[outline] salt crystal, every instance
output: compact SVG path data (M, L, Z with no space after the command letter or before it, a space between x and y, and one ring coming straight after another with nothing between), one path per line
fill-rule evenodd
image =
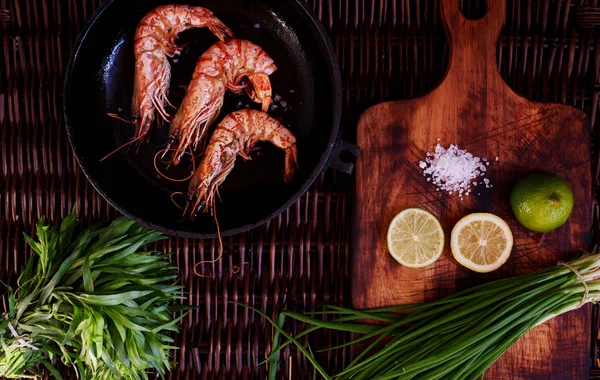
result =
M280 103L282 107L285 107L283 108L287 107L287 102L285 100L281 100L281 103Z
M257 29L258 29L262 26L258 23L256 23L255 25L254 23L254 28Z
M450 194L457 193L460 199L471 193L471 185L477 186L477 177L485 177L486 167L489 163L486 157L481 158L473 156L473 154L465 150L460 149L457 145L451 144L447 149L438 144L434 147L434 151L427 153L424 161L420 161L419 165L427 179L428 182L432 182L436 187L436 191L446 191ZM489 180L486 178L482 179L489 188Z
M498 160L499 162L499 158L497 155L495 158L496 163Z
M282 99L280 95L276 94L275 95L273 98L273 100L277 102L281 101L281 99Z

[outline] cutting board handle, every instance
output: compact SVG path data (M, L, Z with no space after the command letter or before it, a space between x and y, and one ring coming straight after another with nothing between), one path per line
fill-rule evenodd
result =
M451 51L450 62L446 76L446 81L458 80L479 83L484 79L500 79L496 63L496 45L505 18L506 0L483 0L486 6L486 12L482 18L475 20L466 18L462 13L459 7L459 0L441 0L441 16L449 42Z

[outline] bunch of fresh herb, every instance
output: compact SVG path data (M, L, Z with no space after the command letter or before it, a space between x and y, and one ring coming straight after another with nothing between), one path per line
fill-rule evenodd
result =
M173 339L167 334L178 331L176 325L182 317L173 317L181 309L171 304L182 297L182 287L174 284L176 269L165 260L165 255L150 251L144 251L144 247L163 238L161 234L141 226L123 216L105 227L92 227L79 232L74 210L56 230L45 224L43 219L36 225L36 239L26 236L26 241L34 251L19 279L16 291L9 288L9 310L0 317L0 376L11 378L32 377L39 374L43 365L57 378L62 378L51 362L59 359L66 365L73 366L80 377L92 379L147 379L150 369L162 375L170 369L169 355Z
M329 305L322 312L304 313L289 311L282 312L276 322L257 309L247 306L268 320L275 328L272 352L267 358L270 363L270 378L275 379L278 356L281 350L290 344L295 345L315 367L323 378L384 380L389 379L480 379L489 367L514 343L529 330L550 319L600 299L600 254L594 253L575 260L526 275L494 281L465 290L435 302L415 305L404 305L363 311ZM372 341L341 373L331 376L321 367L310 349L303 346L299 341L301 337L322 329L326 329L361 334L359 338L336 347L327 347L320 351L334 350L361 342ZM283 329L287 317L306 323L311 327L292 336ZM338 315L327 321L316 318L318 314ZM369 321L379 321L378 326L364 321Z

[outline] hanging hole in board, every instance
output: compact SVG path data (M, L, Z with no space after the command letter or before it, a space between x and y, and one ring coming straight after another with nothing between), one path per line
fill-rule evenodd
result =
M464 17L471 20L478 20L482 18L486 15L488 9L488 5L486 0L460 0L460 10Z

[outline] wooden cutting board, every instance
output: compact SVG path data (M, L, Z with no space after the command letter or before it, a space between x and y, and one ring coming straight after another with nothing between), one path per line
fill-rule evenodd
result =
M573 258L579 249L590 249L592 195L589 127L584 112L564 105L536 103L523 98L512 91L501 78L496 63L496 45L505 14L505 0L488 0L486 16L479 20L467 20L458 9L458 0L441 0L441 13L451 49L450 64L443 82L429 94L417 99L387 102L368 109L361 117L358 128L358 143L363 150L357 162L356 175L355 226L353 248L353 303L358 309L433 300L480 282L526 273ZM487 379L585 379L589 365L590 327L588 307L553 320L531 331L509 350L488 372ZM544 234L530 232L518 224L512 214L508 200L513 185L523 176L535 170L542 170L562 176L572 185L576 204L568 222L557 230ZM456 222L463 216L476 211L493 212L509 222L515 241L511 257L501 269L485 276L461 267L453 258L449 248L449 233ZM402 268L388 253L386 239L388 225L396 213L408 207L426 208L439 218L446 232L446 248L443 255L435 264L423 269ZM477 186L472 196L462 199L437 190L424 176L418 164L437 143L446 147L455 143L479 157L486 157L491 161L486 176L494 187Z

